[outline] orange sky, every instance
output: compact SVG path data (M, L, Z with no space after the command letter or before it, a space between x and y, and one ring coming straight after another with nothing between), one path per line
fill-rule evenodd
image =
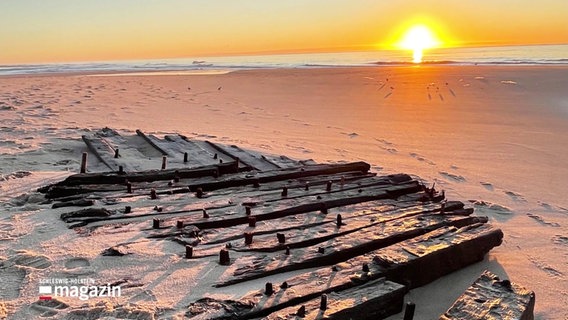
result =
M402 31L412 23L424 23L430 25L447 46L517 44L545 44L568 43L568 0L541 0L537 2L525 0L474 1L434 0L417 1L341 0L190 0L51 0L47 1L17 0L1 0L0 5L0 64L85 61L187 57L249 53L364 50L389 47L400 38Z

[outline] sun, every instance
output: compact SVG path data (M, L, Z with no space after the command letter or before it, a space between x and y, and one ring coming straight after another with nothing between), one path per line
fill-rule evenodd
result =
M403 37L398 44L399 47L403 49L413 50L413 63L422 63L423 50L436 47L441 43L437 39L433 33L427 26L423 25L414 25L408 29L405 33Z

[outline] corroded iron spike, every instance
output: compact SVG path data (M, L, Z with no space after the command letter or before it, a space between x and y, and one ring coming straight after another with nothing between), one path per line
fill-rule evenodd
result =
M186 250L185 257L188 259L192 258L193 254L193 247L189 246L191 245L186 245Z
M303 318L306 316L306 309L304 305L303 305L297 310L296 314L298 317Z
M286 239L285 234L281 233L277 233L277 237L278 241L280 244L284 244L286 241Z
M245 245L249 245L253 243L253 234L249 232L245 232L244 235L245 241Z
M256 217L252 217L252 216L248 218L248 221L249 227L256 227Z
M229 265L230 263L229 251L226 249L221 249L220 252L220 264L223 265Z
M83 152L82 155L82 157L80 169L80 173L86 173L87 165L87 152Z
M405 309L404 316L403 320L413 320L415 309L415 304L411 302L408 302L406 305Z
M167 165L167 156L163 156L162 159L162 161L161 170L165 170Z
M326 294L322 294L320 302L320 310L326 310L327 308L327 303L328 301L327 296Z
M269 282L267 282L265 286L265 294L268 295L272 295L274 293L273 284Z

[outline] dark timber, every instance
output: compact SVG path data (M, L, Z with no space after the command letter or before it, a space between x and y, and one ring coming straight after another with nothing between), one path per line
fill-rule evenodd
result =
M462 202L445 200L445 194L406 174L378 175L370 171L371 165L365 162L318 164L311 160L296 161L284 156L266 155L210 140L196 140L177 134L160 137L137 130L135 135L127 136L108 128L82 136L93 158L89 158L89 172L72 175L62 181L39 189L48 198L47 207L69 227L86 236L111 234L124 229L133 234L132 240L107 245L126 251L130 244L143 240L176 251L185 268L199 267L218 276L206 283L213 286L207 292L216 297L224 293L217 287L231 286L231 292L240 292L230 300L219 300L209 296L189 298L176 317L207 319L382 319L402 311L404 295L409 291L483 259L492 248L501 244L504 234L487 223L487 218L474 215L474 208L465 208ZM535 294L520 289L506 281L483 275L481 287L490 285L505 292L523 320L531 320ZM485 312L479 298L464 304L459 300L441 319L472 318ZM279 283L274 275L295 270L294 275ZM257 289L247 289L252 279L262 279ZM109 172L93 172L92 168L108 167ZM120 254L111 258L123 259ZM159 318L159 310L152 315Z

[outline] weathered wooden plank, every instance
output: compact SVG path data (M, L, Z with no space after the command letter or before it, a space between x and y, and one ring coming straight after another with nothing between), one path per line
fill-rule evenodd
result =
M281 168L289 168L296 167L300 165L303 165L308 164L309 161L305 160L304 162L295 160L292 159L283 155L278 156L274 155L265 154L260 156Z
M328 223L316 225L297 225L296 229L291 229L285 232L280 232L274 231L270 234L262 236L257 236L253 233L254 239L253 243L249 244L242 242L233 245L232 249L236 251L251 252L271 252L280 251L286 248L292 249L310 246L324 242L340 236L345 236L369 228L373 228L382 224L392 222L396 220L403 219L440 210L440 206L433 205L432 210L424 208L416 208L408 210L394 210L385 212L382 214L374 214L371 219L365 216L355 219L341 218L341 226L337 226L337 217L333 223ZM280 243L276 235L279 234L285 242Z
M327 215L310 212L303 214L298 214L288 217L279 219L274 221L268 220L257 222L255 227L251 227L247 225L242 225L220 229L216 229L204 230L200 235L202 240L201 244L206 245L231 242L232 249L236 251L247 247L244 242L244 233L249 232L253 234L253 243L260 246L265 240L271 243L267 245L279 246L276 234L290 231L299 233L299 238L303 237L302 230L310 230L314 227L328 224L336 228L337 218L337 214L327 214ZM394 201L384 200L374 202L370 202L342 207L336 210L341 213L344 224L348 226L352 224L358 224L362 222L371 223L375 221L390 219L407 213L411 215L413 211L432 212L439 210L440 204L428 204L394 203ZM287 247L294 248L294 237L286 233L286 243L283 248ZM306 231L306 238L314 234Z
M342 190L388 183L383 177L378 177L373 173L363 173L359 171L336 174L311 176L292 180L275 181L252 187L246 186L239 186L220 189L204 193L203 198L221 197L230 198L238 197L243 199L248 197L252 199L267 194L280 195L284 186L290 190L288 198L307 195L308 191L316 196L322 193L328 193L325 186L330 181L336 182L343 181L343 185L338 188L332 188L331 193ZM146 197L152 188L156 190L157 195L165 195L194 192L197 186L204 182L210 182L217 179L207 176L198 178L183 178L171 180L159 180L151 182L135 182L129 181L132 190L128 193L126 183L116 184L86 184L71 187L52 185L38 191L46 193L51 190L55 196L60 190L62 194L77 193L60 197L49 197L55 201L67 201L83 199L89 193L89 198L99 198L114 199L118 202L129 198L129 202L136 200L134 198ZM305 190L306 183L310 185L309 191ZM193 192L189 187L188 182L193 186Z
M281 218L286 216L314 211L317 212L347 205L384 199L388 199L394 197L399 194L403 194L417 191L419 188L416 182L411 184L389 187L384 187L370 188L366 189L361 192L349 190L343 193L341 197L327 200L323 199L319 201L307 203L289 207L288 208L264 213L255 213L253 216L259 221ZM201 229L221 228L248 223L248 215L238 217L223 217L215 219L199 218L198 220L188 222Z
M294 276L286 280L286 285L273 283L274 291L272 295L265 295L263 289L255 290L245 294L237 301L215 301L221 304L244 306L235 313L230 313L228 307L224 313L220 312L209 319L224 319L232 314L239 319L248 319L262 316L287 307L296 305L297 307L306 301L334 291L339 291L358 286L369 281L410 270L410 268L420 271L424 270L424 261L432 261L431 256L435 256L438 262L434 265L441 265L453 262L455 252L469 252L476 256L485 255L492 247L486 244L489 240L496 246L500 241L501 231L486 224L476 224L462 228L445 227L412 239L356 257L330 267L321 268ZM374 262L376 256L385 257L387 252L390 257L400 257L401 264L393 263L389 269ZM411 277L406 277L404 282L414 285L424 281L424 277L415 271L410 273ZM407 250L416 246L412 251L423 250L423 255L410 255ZM443 275L432 273L427 273L430 282ZM474 249L476 252L460 249L465 246ZM463 263L471 263L464 259L459 259ZM497 235L498 241L493 237L489 235ZM398 273L397 268L403 269Z
M240 162L253 168L260 171L268 171L273 170L280 169L280 167L263 157L256 157L250 153L242 149L235 145L226 146L219 144L212 144L213 147L222 152L229 155L233 158L238 158Z
M356 287L337 292L333 292L329 293L324 296L307 301L298 306L289 307L270 314L262 318L268 320L290 319L305 320L317 320L321 319L338 320L379 320L400 312L402 309L404 296L408 290L403 285L383 279L377 279ZM325 303L321 301L325 299Z
M219 229L210 229L202 230L199 234L199 245L225 244L229 243L234 251L247 251L243 234L254 232L255 243L266 241L274 244L274 248L281 250L286 247L294 248L322 242L322 237L315 237L312 244L309 236L314 234L313 228L328 224L333 231L336 224L336 216L311 212L302 214L297 214L289 217L272 220L255 221L255 226L241 225ZM399 203L395 204L382 201L341 207L342 218L346 225L367 225L376 221L382 221L391 220L421 213L435 212L440 210L440 204L424 204L416 205ZM276 233L295 232L299 229L305 232L306 240L296 244L292 238L286 238L286 244L280 246L277 242ZM182 218L174 218L162 219L164 226L173 226L179 223L187 225ZM165 238L169 232L174 237L176 230L162 232ZM341 234L331 231L329 237L334 237ZM263 235L271 235L260 238Z
M415 238L404 241L374 252L373 262L373 271L385 275L390 280L408 285L410 289L422 286L440 277L482 260L487 252L501 244L503 236L502 231L484 223L468 225L461 228L443 228Z
M298 205L299 201L306 203L312 203L317 197L328 198L345 191L371 186L384 184L385 179L359 173L352 176L348 175L344 187L327 192L324 188L312 188L308 191L303 191L291 197L282 197L280 189L276 189L270 184L278 184L278 182L264 184L262 188L247 188L239 187L225 189L205 194L201 197L191 195L187 196L175 196L190 192L189 187L179 187L174 184L166 190L160 190L161 185L154 183L132 184L132 193L127 193L125 186L119 186L118 194L113 196L105 195L105 199L117 204L128 197L127 201L135 212L128 214L124 219L133 219L138 216L143 216L152 211L155 206L163 201L162 197L167 196L170 208L177 207L177 210L169 210L169 213L176 213L182 220L185 213L189 214L197 212L195 208L203 209L214 210L224 208L223 212L210 212L211 217L230 215L242 211L243 217L246 212L245 207L260 206L260 209L254 208L256 214L260 210L267 212L282 206ZM151 189L156 190L157 200L148 201ZM324 181L328 181L334 177L326 175ZM233 209L228 210L227 199L231 200L229 204ZM314 178L305 179L320 184ZM69 196L64 200L69 201ZM186 223L190 221L183 219ZM137 206L132 206L134 202ZM92 198L93 194L88 197ZM77 201L81 200L71 199Z
M224 146L220 144L214 143L210 141L206 140L204 142L206 146L206 147L210 147L214 150L216 150L218 155L223 155L228 156L231 160L232 161L238 161L240 167L248 167L253 169L254 170L259 170L250 164L245 161L244 161L237 156L231 152Z
M213 165L218 164L220 159L214 157L215 153L204 149L193 140L181 135L167 135L164 137L168 144L173 144L173 147L183 153L188 152L188 163L192 166L202 166ZM223 159L226 160L230 162L231 159L227 158Z
M88 145L93 153L96 153L98 158L109 167L113 170L119 170L120 166L125 171L143 170L145 168L141 164L141 162L148 163L147 157L117 132L111 129L106 128L91 135L83 135L82 138L84 142ZM155 166L159 168L159 163Z
M107 156L102 156L108 152L114 153L115 152L113 148L99 139L92 139L83 134L82 139L85 143L89 151L100 161L111 170L116 170L114 163L107 161Z
M259 221L281 218L286 216L314 211L326 210L332 208L353 204L383 199L396 198L396 196L420 190L418 183L414 181L411 183L387 187L382 186L361 190L361 192L353 190L348 190L344 192L340 192L341 197L331 197L327 200L323 198L317 201L302 199L288 199L290 206L285 206L285 209L275 210L266 212L256 213L253 216ZM191 224L201 229L221 228L233 226L241 224L248 224L248 215L237 216L231 215L224 215L205 217L201 214L196 214L202 210L182 210L178 211L169 212L169 214L183 214L187 216L182 220L187 224ZM85 226L90 223L98 221L109 220L130 219L130 217L119 216L117 217L109 217L105 219L95 218L87 218L79 220L75 220L72 222L81 222L72 226L73 227ZM265 206L262 210L266 210Z
M453 320L464 319L473 320L492 319L515 320L534 320L535 295L533 291L528 290L521 286L506 280L501 280L495 275L488 271L485 271L454 303L440 318L440 320Z
M190 141L200 148L206 153L210 155L211 159L213 159L218 162L231 162L235 161L235 159L229 155L215 148L213 144L208 141L198 140L189 140L182 136L182 138L186 139L186 141Z
M173 157L171 156L176 156L176 154L171 154L166 151L165 148L162 148L160 139L152 135L147 135L140 130L136 128L136 134L141 137L150 145L158 151L164 156L168 156Z
M398 220L391 223L387 223L375 228L362 230L347 236L335 238L324 244L293 250L288 256L283 252L275 257L264 254L258 254L253 257L238 258L229 268L228 276L217 283L216 286L220 287L263 277L278 273L325 265L332 265L375 250L386 247L395 243L421 235L446 226L455 226L459 227L480 222L486 222L488 218L476 217L428 215Z
M204 177L216 174L222 175L236 172L235 163L224 163L211 166L189 169L148 170L121 174L115 172L75 174L54 185L56 186L68 186L98 184L122 184L127 180L131 182L143 182L165 180L172 180L177 176L184 179ZM329 174L336 174L346 172L368 172L370 168L369 164L362 162L355 162L344 164L334 164L303 166L298 168L288 169L283 169L265 172L235 174L217 179L210 179L199 184L203 190L213 190L237 186L241 186L283 180L294 179ZM39 189L41 191L49 191L48 187ZM409 176L407 180L412 180Z

